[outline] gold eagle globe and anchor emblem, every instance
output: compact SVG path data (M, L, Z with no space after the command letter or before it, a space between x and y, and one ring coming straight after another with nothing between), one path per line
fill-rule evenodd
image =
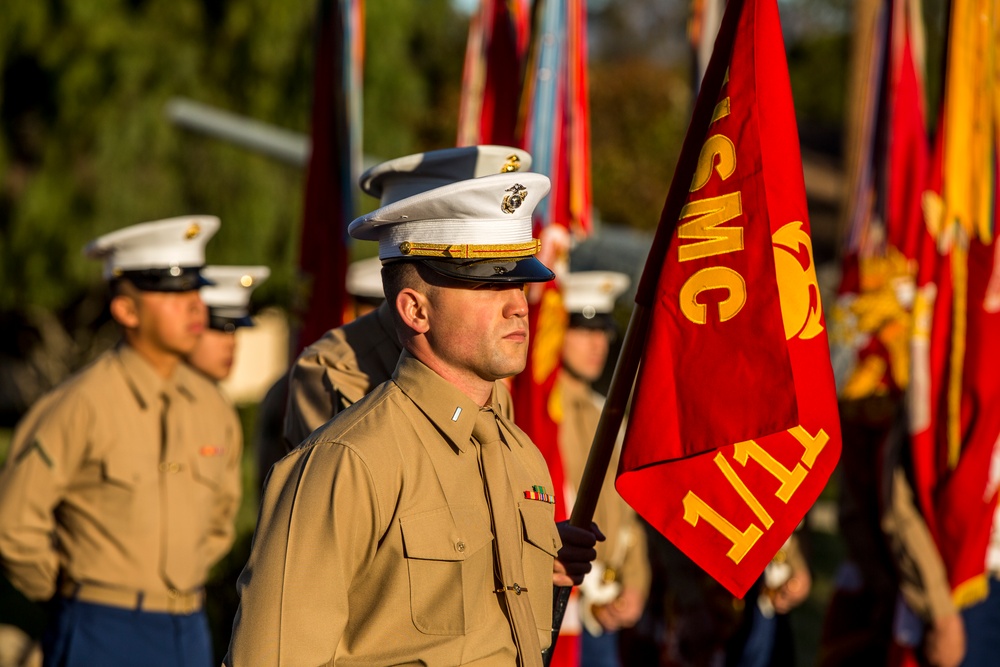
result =
M503 212L509 214L513 214L523 203L528 194L527 189L519 183L516 183L504 191L512 194L505 195L501 207Z
M501 168L499 173L510 173L519 171L521 164L519 156L515 154L512 154L507 157L505 162Z
M772 235L772 242L781 311L786 339L799 338L804 340L811 339L823 332L822 315L819 287L814 266L813 253L809 236L802 228L803 222L795 221L783 226Z

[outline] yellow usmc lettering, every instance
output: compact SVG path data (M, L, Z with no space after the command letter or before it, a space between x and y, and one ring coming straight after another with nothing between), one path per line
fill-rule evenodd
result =
M678 239L695 241L678 246L678 260L683 262L744 250L743 227L722 225L743 215L741 193L737 191L722 195L688 202L682 209L679 216L680 221L692 218L678 226ZM702 292L714 289L727 289L727 297L717 305L720 321L725 322L740 312L747 300L746 282L740 274L732 268L717 266L703 269L688 277L680 290L679 305L682 312L689 320L697 324L706 324L708 320L708 307L696 300ZM712 134L705 142L701 150L689 192L696 192L707 185L714 171L724 182L736 171L736 148L732 141L723 134ZM726 97L715 106L712 122L728 116L731 109L730 98Z
M742 308L746 301L746 285L741 275L733 269L721 266L704 268L694 274L682 285L679 295L679 305L682 311L689 320L697 324L705 324L707 320L707 307L697 301L697 296L702 292L713 289L727 289L728 296L717 304L720 321L727 321L736 315Z

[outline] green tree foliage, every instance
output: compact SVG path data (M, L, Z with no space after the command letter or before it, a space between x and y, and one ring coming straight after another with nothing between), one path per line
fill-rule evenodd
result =
M650 61L630 59L594 65L591 69L592 159L592 176L594 204L602 220L642 229L656 229L689 119L691 92L685 74Z
M800 132L814 134L819 132L834 135L834 141L839 141L839 134L843 123L847 93L847 80L850 58L850 37L843 33L827 33L804 37L790 46L788 50L789 73Z
M208 250L210 261L276 263L279 281L289 261L302 178L300 172L216 142L187 134L168 123L163 110L169 97L185 96L302 131L307 125L312 7L296 3L212 3L187 0L152 2L97 1L84 3L20 1L8 4L0 31L3 139L0 149L4 179L0 217L3 233L0 259L4 288L0 296L0 310L9 311L37 305L52 309L63 308L99 279L100 267L79 255L84 243L98 234L136 222L192 212L217 213L227 222Z
M168 100L179 95L291 130L309 132L316 2L283 3L266 0L59 0L6 2L0 30L0 320L7 322L37 308L58 312L73 338L85 339L101 312L100 266L80 256L82 245L99 234L137 222L190 213L219 214L224 224L207 249L209 263L260 263L272 266L272 277L255 295L255 302L287 305L292 294L304 180L304 171L171 125L164 112ZM392 156L454 142L466 24L446 0L415 3L408 0L369 1L365 87L365 149L369 154ZM6 342L0 353L23 355L17 341Z

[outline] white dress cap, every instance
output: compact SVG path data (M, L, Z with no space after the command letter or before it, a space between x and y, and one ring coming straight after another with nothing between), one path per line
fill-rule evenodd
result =
M202 268L202 275L214 284L203 287L200 292L201 298L208 307L211 328L230 332L241 326L252 326L252 321L249 315L249 306L251 293L270 276L270 269L266 266L227 266L212 265Z
M531 164L531 155L524 150L508 146L483 145L443 149L410 155L383 162L364 172L359 179L359 185L364 192L379 199L380 205L384 206L404 198L457 181L504 173L529 171Z
M137 224L105 234L87 244L83 252L87 258L104 260L104 279L130 278L139 289L154 291L182 291L197 288L204 284L197 272L205 263L205 246L220 227L220 219L214 216L186 216Z
M608 271L586 271L567 274L563 280L563 292L565 309L572 314L579 314L588 320L600 314L605 315L612 313L617 299L630 286L630 279L626 274Z
M384 299L384 293L381 275L382 262L377 256L352 262L347 268L345 287L347 292L355 297L371 299Z
M532 212L549 191L550 180L542 174L514 172L464 180L420 193L379 208L354 220L347 229L353 238L379 241L379 257L382 261L411 260L421 261L434 270L454 278L480 282L532 282L552 280L552 273L534 257L539 248L539 241L532 236Z

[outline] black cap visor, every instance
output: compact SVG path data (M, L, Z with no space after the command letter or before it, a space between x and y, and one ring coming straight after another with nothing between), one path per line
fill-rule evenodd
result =
M197 290L204 286L215 284L200 275L201 267L173 267L137 270L123 270L118 278L127 280L138 289L142 291L163 292L184 292Z
M458 280L472 282L522 283L545 282L554 279L555 274L532 255L527 257L498 259L456 260L420 259L420 263L440 274Z
M252 318L247 315L241 316L235 316L221 315L210 308L208 325L210 329L223 332L230 333L241 327L248 327L255 326Z
M613 317L607 313L588 313L570 312L567 325L571 328L577 328L615 332L617 328Z

